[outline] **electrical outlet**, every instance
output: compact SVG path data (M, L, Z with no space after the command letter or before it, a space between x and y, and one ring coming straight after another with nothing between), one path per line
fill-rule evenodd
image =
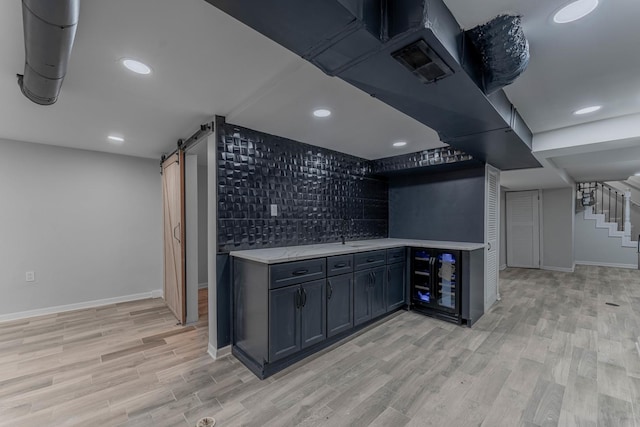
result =
M278 214L278 208L277 204L271 204L270 206L271 216L277 216Z
M33 271L30 271L26 272L26 281L29 282L34 282L35 280L35 272Z

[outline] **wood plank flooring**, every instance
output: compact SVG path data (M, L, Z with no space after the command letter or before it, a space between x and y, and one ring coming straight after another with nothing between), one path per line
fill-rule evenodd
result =
M0 426L89 426L192 426L203 416L216 416L218 426L528 426L640 426L640 359L637 347L640 330L640 272L633 270L578 266L574 274L512 268L501 273L501 300L471 330L404 311L352 338L261 382L231 355L214 362L206 353L207 329L206 314L196 325L180 327L161 300L139 301L0 324ZM206 310L206 290L201 307Z

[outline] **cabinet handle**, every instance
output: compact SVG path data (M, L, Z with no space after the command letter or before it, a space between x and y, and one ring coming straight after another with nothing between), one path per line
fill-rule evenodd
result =
M301 269L292 272L292 275L297 276L307 274L309 270L307 269Z
M368 263L376 261L376 259L374 258L369 258L365 261Z
M306 306L307 299L307 295L304 289L305 288L301 288L302 296L302 307Z
M342 268L346 266L347 264L344 262L336 264L335 263L334 268Z
M300 288L298 288L295 295L295 304L297 309L299 309L301 306L301 299Z
M330 283L331 282L327 282L328 289L327 290L327 299L331 299L333 291L332 287Z

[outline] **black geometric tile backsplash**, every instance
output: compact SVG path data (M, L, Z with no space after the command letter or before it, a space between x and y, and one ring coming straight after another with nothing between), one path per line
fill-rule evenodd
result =
M437 167L456 164L473 160L472 156L452 147L441 147L437 148L375 160L370 162L370 169L372 173L381 174L420 168Z
M216 127L218 141L218 252L247 249L288 246L339 241L343 233L351 240L383 238L388 236L388 185L385 178L371 176L372 162L349 155L232 125L218 119ZM274 218L270 214L270 204L278 205L278 215Z

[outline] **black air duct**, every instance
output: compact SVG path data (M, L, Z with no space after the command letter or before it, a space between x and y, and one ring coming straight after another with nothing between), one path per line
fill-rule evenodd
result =
M262 0L205 0L309 61L330 76L336 76L407 115L437 131L442 141L480 160L485 161L503 170L539 167L539 163L531 153L532 134L503 91L499 90L487 95L482 61L478 52L442 0L270 0L267 8Z
M50 105L56 102L64 79L75 36L79 13L80 0L22 0L25 49L25 66L24 75L18 75L18 83L24 95L33 102L42 105Z
M510 84L527 69L529 58L529 45L522 28L520 16L501 15L487 23L476 27L467 32L471 41L479 53L482 61L484 89L485 93L492 93Z

